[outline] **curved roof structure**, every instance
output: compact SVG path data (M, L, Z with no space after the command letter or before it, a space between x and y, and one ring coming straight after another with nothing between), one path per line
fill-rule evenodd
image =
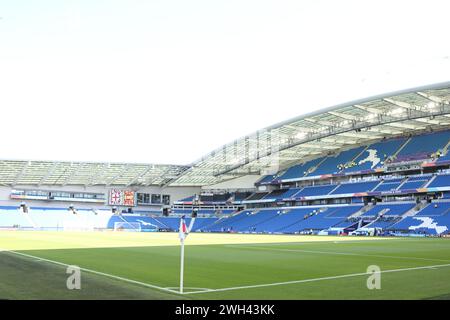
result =
M97 185L144 186L148 185L173 186L206 186L245 175L274 173L301 161L316 158L327 154L397 136L450 128L450 82L442 83L385 94L338 105L294 118L257 131L223 146L215 150L188 166L167 165L79 162L26 161L0 160L0 184L12 186L17 185Z
M171 182L172 185L207 185L244 175L274 173L301 161L316 158L331 153L388 138L430 130L441 130L450 126L450 82L446 82L379 95L338 105L300 116L258 131L234 141L219 148L197 161L177 179Z
M56 185L60 186L71 185L79 185L90 186L94 185L117 186L127 186L136 185L140 186L159 185L163 185L180 176L189 166L166 165L156 164L101 163L102 162L76 162L54 161L0 160L0 184L9 186L22 185Z

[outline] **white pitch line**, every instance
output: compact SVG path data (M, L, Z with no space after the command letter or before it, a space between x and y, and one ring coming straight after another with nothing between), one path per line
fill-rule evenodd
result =
M286 285L303 283L321 281L338 279L345 278L355 277L359 276L370 275L371 273L364 272L366 273L358 273L326 277L307 279L291 281L273 283L265 284L253 285L233 287L216 289L212 289L201 291L187 292L183 294L196 294L227 291L237 290L258 288L265 287ZM389 273L407 271L426 269L430 269L433 270L437 268L444 267L450 267L450 264L446 264L442 265L438 265L418 267L397 269L387 270L381 271L378 273Z
M94 274L95 274L126 282L136 284L147 287L176 294L180 294L179 292L162 287L134 280L118 276L89 269L80 267L80 270ZM31 255L23 253L10 250L0 249L0 252L6 252L33 259L36 261L46 262L67 267L71 265L52 260L46 259Z
M212 289L206 288L196 287L184 287L184 289L189 289L200 290L205 291L214 290ZM166 287L166 289L176 289L178 290L177 293L179 292L179 287Z
M242 248L266 250L274 251L293 252L299 252L319 254L340 255L358 256L369 257L389 258L398 259L420 260L427 261L433 261L450 262L450 260L442 259L438 259L418 257L396 256L382 255L378 255L362 254L347 252L338 252L322 251L312 250L294 249L274 248L270 248L259 246L244 246L246 245L238 246L232 246L224 245L226 246L236 248Z

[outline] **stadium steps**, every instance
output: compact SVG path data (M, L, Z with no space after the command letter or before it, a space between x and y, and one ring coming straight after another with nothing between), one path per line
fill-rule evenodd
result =
M347 219L350 219L359 217L365 213L366 212L373 208L373 206L367 205L365 206L364 206L358 211L347 217Z
M442 150L442 156L447 155L448 152L450 147L450 139L447 144L446 144Z
M299 187L298 193L297 191L294 195L290 196L293 198L296 198L297 194L298 194L304 190L304 187Z
M380 185L384 183L384 180L380 180L380 181L374 188L369 191L372 192L377 189Z
M207 224L201 227L201 230L209 230L209 228L213 226L217 221L218 223L218 220L221 220L219 219L215 221L214 221L209 224ZM198 230L193 230L196 231Z
M299 219L292 223L279 229L275 230L275 232L281 232L285 229L287 229L294 225L299 223L301 221L309 219L309 217L306 219L303 218L305 217L300 217ZM328 211L326 210L330 210L328 208L324 208L324 210L319 210L319 214ZM315 211L313 210L315 209L311 209L311 212Z
M380 216L383 216L391 210L388 208L386 208L382 210L378 213L378 215L375 219L364 226L365 227L369 227L376 222L382 217Z
M160 224L164 226L168 229L172 229L170 227L161 221L162 220L157 219L157 217L151 217Z
M336 189L340 187L341 184L337 184L335 188L330 191L327 195L329 195L333 194L333 193Z
M427 188L437 177L437 175L435 175L421 188Z
M241 215L239 218L240 219L236 219L235 222L240 221L246 217L246 215L242 215L241 213L245 211L250 211L246 209L239 211L231 215L223 217L219 219L210 225L209 225L207 229L209 230L213 230L212 229L215 225L220 224L227 221L229 219L236 216Z
M401 189L403 186L409 179L408 177L404 178L403 180L400 184L395 190L401 190Z
M365 151L369 148L369 145L366 145L368 146L364 146L366 147L352 159L348 162L355 162L356 164L356 161L359 157L363 155ZM344 169L339 172L345 171L345 169Z
M290 224L291 225L286 226L275 231L276 232L280 232L285 229L287 229L300 222L300 221L307 220L311 218L311 216L309 216L305 219L302 217L295 222ZM330 210L330 213L333 213L334 211L333 209L333 211L328 208L321 208L317 214L321 214L329 210ZM311 208L311 213L315 210Z
M23 210L18 209L19 213L20 214L24 216L27 220L33 227L33 228L37 229L41 228L39 226L29 214L22 211Z
M370 228L371 226L372 225L379 221L381 217L379 215L377 218L365 225L360 227L360 228L357 229L364 228ZM386 210L382 210L382 212L385 211L389 211L389 209L384 209Z
M117 216L124 222L130 226L134 229L136 230L136 228L134 228L134 226L121 215Z
M392 156L392 159L396 159L397 155L407 146L412 139L412 137L409 137L400 147Z
M407 217L415 216L418 213L425 207L429 204L425 203L423 203L421 202L411 209L403 214L400 221Z
M277 217L279 216L277 215L270 217L262 221L255 223L257 224L249 225L248 228L252 228L256 227L260 224L265 223L271 220L276 218ZM261 210L258 211L254 213L255 215L260 213ZM282 214L287 214L292 210L287 210L287 212Z
M310 174L315 173L313 172L317 170L317 168L319 168L322 164L322 163L328 159L328 156L326 156L321 160L323 161L321 161L313 167L309 168L303 176L304 177L308 176Z

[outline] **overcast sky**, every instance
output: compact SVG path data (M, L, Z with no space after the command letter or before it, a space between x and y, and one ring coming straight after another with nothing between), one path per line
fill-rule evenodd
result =
M0 0L0 159L80 160L188 164L221 145L269 125L318 109L376 94L450 80L449 1L375 1L191 0L121 0L88 0L84 1L52 0Z

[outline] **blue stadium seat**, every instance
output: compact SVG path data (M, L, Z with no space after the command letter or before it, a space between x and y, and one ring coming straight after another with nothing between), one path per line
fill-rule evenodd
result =
M306 172L313 167L317 166L324 158L323 157L321 158L315 159L304 163L293 166L288 169L280 176L276 179L283 180L294 179L299 178L305 176Z
M336 188L336 185L321 185L317 186L309 186L305 187L299 192L294 197L299 198L309 196L314 196L325 195L329 194L332 190Z
M390 230L401 230L413 233L421 233L434 235L448 232L450 228L450 202L437 202L430 204L417 213L416 215L408 217L389 227Z
M446 174L442 175L438 175L428 186L428 188L443 187L450 186L450 175Z
M246 218L239 221L233 225L233 230L240 232L255 232L256 230L255 226L260 223L264 222L268 220L276 217L280 210L279 208L274 210L264 210L256 211L256 213L249 212Z
M335 190L330 194L342 194L357 193L368 192L375 188L380 182L380 181L368 181L364 182L344 183L343 183Z
M406 190L422 188L428 181L428 179L424 178L422 179L413 179L415 180L408 179L407 182L403 183L400 187L399 185L399 190Z
M318 167L318 168L306 176L314 176L318 175L331 174L339 172L338 166L345 164L349 162L355 158L363 151L365 147L360 147L345 151L344 151L339 154L335 157L331 156L326 158Z
M448 232L450 227L450 215L447 215L435 217L417 216L407 217L399 222L394 224L387 229L391 230L395 230L406 231L412 233L421 233L426 234L435 235L443 233Z
M443 149L446 146L450 139L450 131L441 131L443 132L438 132L420 135L412 137L410 141L406 145L398 154L398 157L415 154L424 154L429 155Z
M363 214L362 217L375 217L384 210L385 210L384 215L394 216L402 215L408 211L415 207L415 203L400 203L398 204L378 204Z
M265 176L256 183L258 184L266 184L271 182L277 177L274 175L267 175Z
M303 219L305 215L311 213L314 209L308 208L300 209L294 209L283 211L285 210L280 210L278 214L273 218L258 224L255 227L255 231L261 233L272 233L277 232L281 229L285 228Z
M390 226L397 222L398 222L398 221L399 218L394 219L386 220L381 220L381 219L374 222L369 225L368 226L368 227L373 228L379 228L386 229Z
M416 216L424 216L433 217L445 215L449 213L450 211L450 203L446 202L433 202L435 203L431 203L417 213Z
M253 211L249 210L245 210L234 215L217 220L214 224L212 224L206 228L204 229L207 231L214 232L235 231L234 227L241 222L239 221L246 219L248 216Z
M284 233L295 233L300 232L306 230L322 230L327 229L336 225L340 223L346 219L351 215L358 211L362 208L361 204L356 206L329 207L324 211L303 219L292 225L287 227L280 230Z
M376 187L373 191L383 192L384 191L391 191L395 190L399 187L402 182L402 179L396 179L394 180L389 180L383 181L383 183Z
M293 196L301 190L297 188L293 188L291 189L282 189L274 191L265 196L263 199L268 199L279 200L292 197Z

